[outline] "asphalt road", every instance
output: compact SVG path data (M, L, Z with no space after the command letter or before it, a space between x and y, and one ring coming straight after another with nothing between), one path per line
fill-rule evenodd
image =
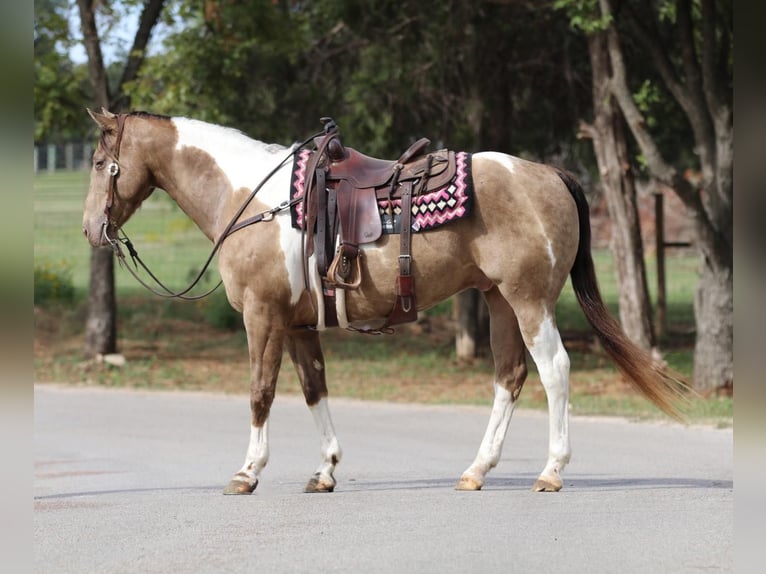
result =
M277 396L271 418L271 458L254 496L224 497L221 490L243 461L249 433L249 402L246 396L106 390L39 385L35 387L34 454L34 571L55 573L314 572L591 572L727 572L733 570L733 442L731 429L626 422L622 420L573 418L570 425L574 455L565 475L565 487L560 493L534 493L529 490L546 459L547 417L538 412L515 412L502 458L481 492L459 492L452 489L459 475L472 460L486 424L490 408L398 405L334 399L331 406L344 457L336 472L338 486L333 494L302 494L302 488L319 461L318 441L310 414L298 397Z

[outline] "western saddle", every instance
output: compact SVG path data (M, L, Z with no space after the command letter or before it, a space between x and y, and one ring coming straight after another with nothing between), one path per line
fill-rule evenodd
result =
M308 160L303 198L304 267L308 278L308 258L315 253L319 274L322 280L325 308L325 326L338 326L335 302L335 288L353 290L360 286L362 278L360 245L377 241L382 235L381 209L393 226L395 203L400 203L400 247L398 275L395 286L395 303L383 326L373 332L378 332L391 326L416 320L417 313L414 281L411 272L411 242L413 197L446 186L455 175L455 153L447 149L425 154L429 139L421 138L409 147L396 162L370 157L342 144L338 127L331 118L322 118L325 133L314 140L315 148Z

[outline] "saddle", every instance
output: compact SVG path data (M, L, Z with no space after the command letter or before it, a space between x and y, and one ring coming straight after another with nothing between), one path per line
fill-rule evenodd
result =
M337 126L330 118L323 118L325 134L314 139L315 149L308 161L303 202L305 245L304 265L307 271L309 257L315 253L325 301L325 325L338 326L335 304L335 288L356 290L362 281L360 245L377 241L382 236L381 209L386 209L393 223L394 202L401 203L399 271L395 286L395 303L382 329L417 319L415 288L411 272L412 197L445 186L456 173L455 152L446 149L426 154L430 140L422 138L415 142L395 161L370 157L342 144Z

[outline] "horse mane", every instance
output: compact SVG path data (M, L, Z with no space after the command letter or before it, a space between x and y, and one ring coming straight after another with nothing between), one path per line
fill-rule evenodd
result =
M135 117L148 119L169 120L173 119L170 116L158 114L141 110L135 110L128 113L127 115L131 117Z

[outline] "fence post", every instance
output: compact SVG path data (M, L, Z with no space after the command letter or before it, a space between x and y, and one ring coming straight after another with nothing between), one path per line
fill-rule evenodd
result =
M86 170L90 168L90 165L92 153L92 148L90 142L83 143L83 148L82 161L78 169L84 169Z
M656 332L655 335L658 340L665 335L666 329L666 290L665 267L665 249L664 226L664 195L660 192L654 192L655 204L656 263L657 269L657 297L655 323Z
M55 172L56 166L56 148L55 144L49 144L47 147L47 172L51 173Z
M65 144L64 148L65 156L65 164L66 170L72 171L74 164L74 146L71 142Z

